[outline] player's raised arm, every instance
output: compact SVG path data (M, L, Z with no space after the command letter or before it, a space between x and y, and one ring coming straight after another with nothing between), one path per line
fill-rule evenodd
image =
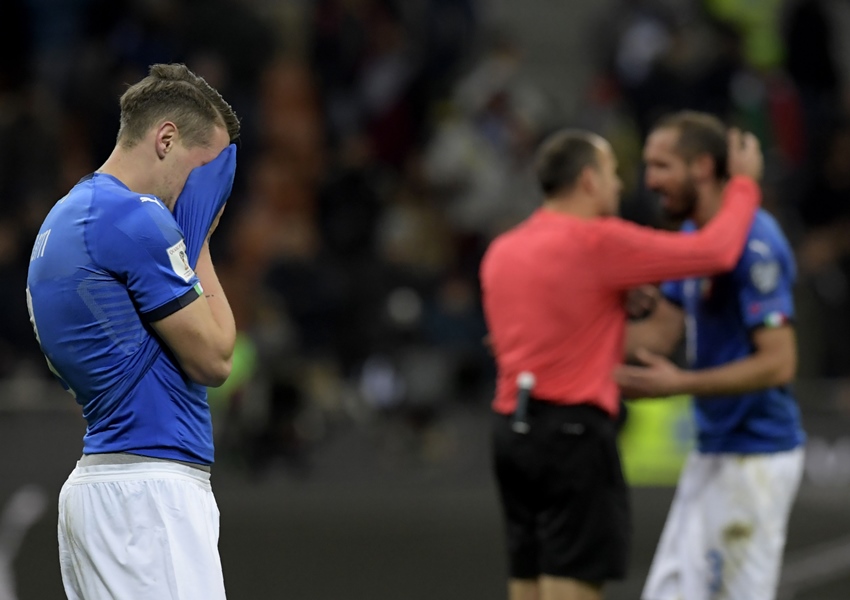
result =
M187 258L200 280L202 297L165 318L152 324L162 340L171 348L182 368L192 381L211 387L221 385L229 376L236 333L234 320L229 304L213 267L209 249L209 240L217 226L232 188L236 165L235 156L236 148L232 143L212 161L195 169L191 172L175 205L174 218L184 232Z
M196 269L202 288L201 297L187 306L152 324L158 335L172 350L181 366L193 382L212 387L222 385L230 375L236 332L234 317L223 289L212 264L208 241L202 246Z

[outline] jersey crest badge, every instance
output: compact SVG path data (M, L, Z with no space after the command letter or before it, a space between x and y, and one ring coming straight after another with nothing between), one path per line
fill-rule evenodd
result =
M167 249L172 268L176 274L188 282L193 278L195 274L189 263L184 241L182 239L178 242Z
M754 263L750 269L750 278L755 288L760 292L764 294L770 293L776 289L779 283L781 269L777 260L762 260Z

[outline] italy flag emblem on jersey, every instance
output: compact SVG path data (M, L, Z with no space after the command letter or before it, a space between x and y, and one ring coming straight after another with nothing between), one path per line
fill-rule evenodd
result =
M777 328L782 326L788 323L788 319L786 315L778 311L774 311L767 314L764 319L764 323L766 327L773 328Z

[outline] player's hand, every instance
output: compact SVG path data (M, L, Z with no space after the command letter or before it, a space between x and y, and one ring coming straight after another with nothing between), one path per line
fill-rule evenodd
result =
M635 366L621 365L615 370L614 379L620 387L622 395L626 398L653 398L664 397L682 393L682 378L684 372L668 359L644 349L638 349L635 354L636 359L645 366Z
M743 132L736 128L731 128L728 133L728 152L727 165L730 176L743 175L760 182L763 174L764 160L759 141L752 133Z
M656 285L644 285L630 290L626 293L624 305L628 318L633 319L642 319L647 317L653 313L657 305L660 298L660 292Z

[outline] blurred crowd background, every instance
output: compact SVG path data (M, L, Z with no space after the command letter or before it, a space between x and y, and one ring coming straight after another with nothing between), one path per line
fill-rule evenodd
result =
M214 258L236 316L240 335L233 378L211 394L220 457L260 474L279 465L309 474L311 450L342 428L384 428L378 443L415 461L444 461L452 452L440 430L441 415L459 405L486 415L495 373L485 346L477 277L479 259L492 238L528 215L540 200L529 165L536 143L562 125L588 128L609 137L619 156L625 186L623 216L641 223L659 224L653 198L642 191L640 155L643 138L654 119L666 111L688 108L708 111L758 134L766 151L765 206L780 219L797 253L801 379L844 378L850 375L850 92L850 3L843 0L616 0L556 3L534 18L526 2L461 0L3 0L0 39L0 377L11 382L49 378L28 322L23 290L32 242L45 213L80 177L98 168L110 153L118 130L118 96L157 62L184 62L222 92L243 121L236 184L213 245Z

